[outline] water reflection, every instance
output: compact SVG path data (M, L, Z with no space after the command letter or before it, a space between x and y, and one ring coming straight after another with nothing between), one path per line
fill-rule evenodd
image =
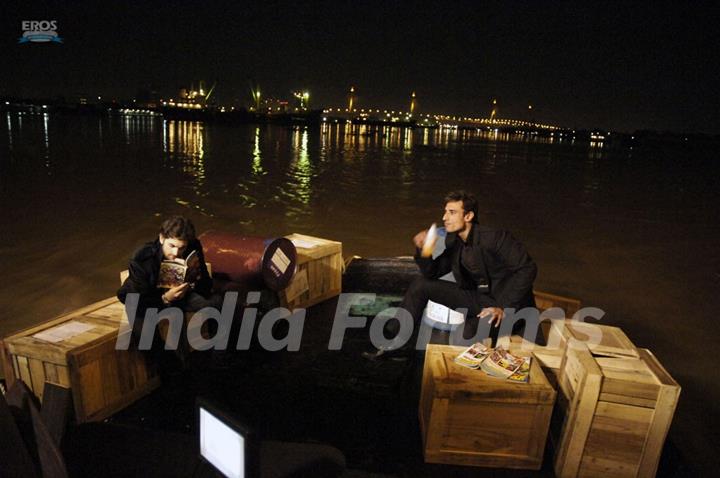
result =
M266 174L266 173L262 166L262 154L260 144L261 144L260 137L260 127L256 127L255 132L254 145L252 155L252 172L253 176L257 178Z
M47 170L48 168L47 174L50 175L52 174L51 168L50 153L50 147L48 125L49 117L49 113L43 113L43 132L45 152L45 166Z
M154 143L155 136L154 132L155 128L156 117L145 115L141 115L129 113L119 115L120 127L126 145L137 144L146 144L149 138Z
M308 129L303 129L302 131L294 130L292 139L293 149L293 158L288 174L291 180L290 187L294 192L293 196L304 205L308 205L312 195L311 180L313 172L308 149Z
M8 147L11 152L13 148L13 136L12 125L11 116L10 112L7 112L6 116L7 120L8 140Z
M190 199L175 198L177 203L187 207L191 207L207 214L206 210L198 203L196 198L208 196L211 188L206 186L206 175L205 154L206 142L205 127L202 122L188 121L163 120L163 147L172 168L178 160L182 173L192 179L191 188L194 197Z

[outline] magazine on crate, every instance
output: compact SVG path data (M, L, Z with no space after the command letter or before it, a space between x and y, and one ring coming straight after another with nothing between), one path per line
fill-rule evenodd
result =
M480 369L489 376L505 379L515 382L520 382L527 383L529 380L529 376L531 357L523 357L514 355L502 347L491 349L479 342L470 346L453 360L460 365L473 369Z

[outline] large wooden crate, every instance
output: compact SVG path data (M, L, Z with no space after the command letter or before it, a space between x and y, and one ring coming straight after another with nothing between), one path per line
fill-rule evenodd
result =
M636 347L623 331L618 327L593 323L586 323L573 320L555 320L550 327L546 346L540 346L526 343L523 345L534 353L551 380L555 384L566 349L570 340L575 340L585 343L593 355L604 356L634 358L640 357ZM513 336L514 343L510 347L521 347L520 339ZM498 343L507 347L502 338Z
M290 309L301 308L306 308L340 294L342 286L342 272L344 263L342 256L342 243L325 239L299 234L285 236L295 244L297 251L297 270L289 286L280 293L282 305Z
M123 408L154 389L160 384L155 368L148 365L144 354L136 350L116 350L116 340L121 326L127 323L123 304L113 297L90 305L7 337L3 339L3 353L8 383L20 379L42 400L45 381L71 388L77 422L101 420ZM38 333L54 329L72 322L90 325L91 329L57 343L53 343L32 337Z
M560 389L551 434L555 447L554 464L556 475L562 478L583 476L622 477L655 477L662 449L676 406L681 388L666 371L651 352L645 349L638 349L638 358L594 357L583 343L571 341L564 357L559 376Z
M541 468L549 424L556 393L544 375L537 361L532 360L529 383L513 383L503 379L490 377L480 370L472 370L454 363L454 358L465 348L461 347L433 344L428 344L425 359L419 413L426 462L478 466L535 469Z

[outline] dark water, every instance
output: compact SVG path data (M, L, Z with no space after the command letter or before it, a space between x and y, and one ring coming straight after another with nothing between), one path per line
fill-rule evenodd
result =
M538 289L573 296L607 311L604 323L622 326L638 346L651 348L685 389L672 433L683 455L701 454L711 431L708 418L717 419L720 397L714 348L720 338L717 325L720 302L720 214L716 153L674 146L651 149L610 148L516 136L439 131L387 130L383 136L334 125L315 130L294 130L272 126L228 126L163 120L151 117L66 117L8 113L0 120L1 287L0 335L113 294L133 248L154 236L162 216L173 212L191 216L200 230L218 228L250 235L273 236L299 232L343 241L344 255L384 256L410 254L412 234L441 218L444 193L463 187L479 195L481 222L509 229L526 244L539 266Z

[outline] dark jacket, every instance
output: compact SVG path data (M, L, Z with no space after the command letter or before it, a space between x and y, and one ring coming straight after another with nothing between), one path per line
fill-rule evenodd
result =
M461 267L461 253L465 243L454 233L448 233L445 240L446 250L435 259L420 257L418 252L415 257L423 275L429 278L436 279L452 271L455 280L459 287L465 289L477 289L488 297L495 306L503 308L510 307L518 309L534 306L533 282L537 275L537 267L522 244L507 231L491 229L474 224L468 237L468 243L471 247L464 263L465 267Z
M146 244L134 253L129 265L129 276L117 292L117 296L124 304L128 293L140 293L138 312L144 315L144 311L148 308L154 307L160 309L166 307L161 298L166 289L160 289L156 287L161 263L163 259L162 247L158 239ZM187 257L192 251L197 250L200 261L201 277L195 285L194 291L204 296L208 296L211 292L212 282L207 269L201 243L196 239L189 242L184 253L183 258Z

